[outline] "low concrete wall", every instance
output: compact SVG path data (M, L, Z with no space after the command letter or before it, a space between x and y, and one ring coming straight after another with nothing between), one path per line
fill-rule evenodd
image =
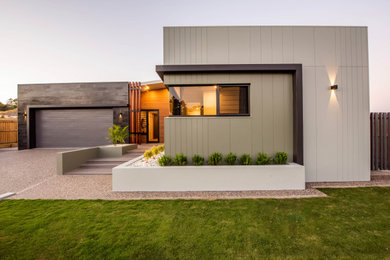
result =
M57 153L57 174L61 175L65 173L73 170L79 168L83 164L89 160L96 158L121 157L125 153L130 150L138 148L136 144L122 144L120 145L111 145L95 147L85 148L64 152Z
M112 169L112 190L115 191L229 191L252 190L305 190L305 170L304 166L293 163L286 165L248 166L211 166L153 167L145 168L128 166L131 163L125 163Z
M84 163L87 161L92 159L98 157L99 152L99 148L97 147L93 147L89 148L85 148L71 151L61 152L57 153L57 174L61 175L65 173L73 170L78 168L79 167Z
M99 155L97 155L101 158L114 157L119 157L126 153L127 151L138 148L137 147L137 144L116 144L118 145L113 145L99 146Z

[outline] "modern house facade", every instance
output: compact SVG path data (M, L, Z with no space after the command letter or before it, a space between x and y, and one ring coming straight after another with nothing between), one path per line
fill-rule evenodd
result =
M156 68L170 92L171 117L165 118L165 137L166 153L173 155L182 152L190 156L195 153L207 156L212 152L250 154L254 157L259 151L273 154L278 151L288 152L290 160L305 165L306 181L364 181L370 179L369 160L369 100L367 27L265 26L249 26L223 27L164 27L164 64ZM330 90L333 85L338 85L338 90Z
M130 135L129 142L138 143L155 143L164 142L164 117L168 116L168 91L160 80L150 82L114 82L80 83L36 84L18 84L18 96L19 100L18 109L18 149L40 148L77 147L87 147L108 144L106 137L108 133L108 128L114 124L129 128Z
M370 179L368 51L367 27L269 26L219 26L215 27L164 27L164 63L155 67L162 81L140 83L134 82L45 84L26 84L18 86L19 110L19 149L39 147L84 147L106 143L107 128L114 124L129 126L130 137L129 142L136 143L156 142L165 143L166 154L173 156L182 152L190 158L197 153L207 158L213 152L242 154L247 153L254 157L261 151L273 155L279 151L288 153L289 161L305 166L306 181L365 181Z

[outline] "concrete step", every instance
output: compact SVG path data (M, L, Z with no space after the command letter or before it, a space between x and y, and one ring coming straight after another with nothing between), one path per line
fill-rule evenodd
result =
M119 165L117 164L119 163L107 163L105 164L101 163L95 164L97 163L87 163L82 165L81 164L80 168L102 168L111 169Z
M77 169L76 169L67 173L64 174L66 175L112 175L112 168L79 168Z
M121 161L117 160L118 161L111 160L107 160L103 161L99 160L90 160L88 161L87 161L83 164L97 164L95 165L102 164L119 164L125 162L127 162L127 160L119 160Z
M377 171L372 173L371 174L371 180L374 181L386 180L390 180L390 173L389 171L383 172Z

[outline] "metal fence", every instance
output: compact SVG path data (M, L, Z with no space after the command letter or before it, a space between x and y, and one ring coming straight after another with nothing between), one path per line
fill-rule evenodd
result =
M371 170L386 170L390 169L390 141L389 137L390 121L390 113L371 113L370 116L371 150Z
M18 133L17 129L18 125L17 123L17 119L0 119L0 145L8 144L7 145L17 144L18 140Z

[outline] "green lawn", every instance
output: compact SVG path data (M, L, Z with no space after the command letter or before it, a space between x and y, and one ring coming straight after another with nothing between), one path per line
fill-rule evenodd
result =
M273 199L252 199L204 201L200 200L148 201L98 201L8 200L0 202L0 259L11 259L30 258L38 259L71 258L110 259L114 258L131 259L137 258L144 259L208 259L212 258L225 259L247 258L252 259L268 257L273 258L316 258L320 257L373 258L390 258L390 188L355 188L353 189L322 189L330 196L326 198L294 199L277 200Z

